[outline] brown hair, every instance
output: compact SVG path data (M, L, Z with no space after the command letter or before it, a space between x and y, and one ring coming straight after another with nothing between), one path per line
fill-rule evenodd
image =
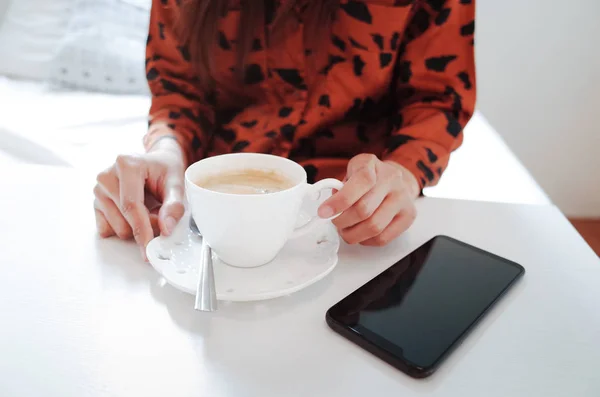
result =
M212 56L213 48L217 41L218 35L219 20L227 14L231 0L182 0L179 22L179 33L182 41L189 49L190 56L196 68L201 85L206 89L214 89L213 73L216 67ZM305 22L307 35L306 40L309 46L317 46L319 42L318 38L325 30L329 30L331 22L340 0L288 0L283 2L272 22L272 37L268 37L268 45L280 39L298 24L296 9L302 10L302 17ZM256 36L258 29L266 29L265 12L269 2L273 2L277 0L239 0L241 11L237 42L237 64L235 69L237 78L242 81L248 55L252 48L253 41ZM307 4L302 8L301 3ZM316 57L317 62L322 58Z

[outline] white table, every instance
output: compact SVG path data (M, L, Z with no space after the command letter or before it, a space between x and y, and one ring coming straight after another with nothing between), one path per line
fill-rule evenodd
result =
M138 249L132 243L96 239L91 202L91 180L66 169L15 166L0 173L0 236L2 240L2 286L0 297L0 396L94 397L105 396L358 396L531 397L600 396L600 261L555 207L484 203L427 198L418 203L419 215L414 226L391 246L381 249L343 246L338 267L322 282L291 296L260 303L221 303L219 312L208 314L193 311L193 298L165 285L149 265L140 262ZM415 381L329 330L323 313L334 303L434 235L444 233L521 263L528 273L432 378Z

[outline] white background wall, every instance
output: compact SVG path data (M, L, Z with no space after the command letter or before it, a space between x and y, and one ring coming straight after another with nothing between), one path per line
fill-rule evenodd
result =
M478 106L553 201L569 216L600 217L600 0L477 0L477 40L476 49L479 91Z

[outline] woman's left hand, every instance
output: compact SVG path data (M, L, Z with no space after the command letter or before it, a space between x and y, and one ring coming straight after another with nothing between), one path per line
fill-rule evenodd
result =
M409 228L416 216L416 211L414 203L419 194L419 187L416 178L407 170L403 167L390 161L381 161L373 154L360 154L351 159L348 165L346 180L344 187L334 194L319 207L319 217L328 218L336 214L342 213L332 221L337 228L342 238L349 244L360 244L370 246L384 246Z

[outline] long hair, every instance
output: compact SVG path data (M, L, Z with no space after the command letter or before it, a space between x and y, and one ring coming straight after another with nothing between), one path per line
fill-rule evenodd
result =
M289 0L283 1L272 21L266 21L265 16L268 12L267 7L273 7L275 0L239 0L241 11L238 30L236 59L237 63L235 69L237 78L241 85L248 55L252 49L252 45L257 32L261 29L265 29L267 23L271 23L271 30L272 34L268 39L267 46L283 38L287 32L297 26L299 17L296 11L300 8L305 26L306 35L305 39L308 46L314 47L316 63L320 58L318 48L323 41L319 39L325 31L329 31L332 19L339 4L339 0ZM183 43L188 47L191 58L197 72L201 87L209 90L214 88L214 72L217 67L213 55L213 46L217 44L219 22L227 13L231 0L183 0L178 24L180 37Z

